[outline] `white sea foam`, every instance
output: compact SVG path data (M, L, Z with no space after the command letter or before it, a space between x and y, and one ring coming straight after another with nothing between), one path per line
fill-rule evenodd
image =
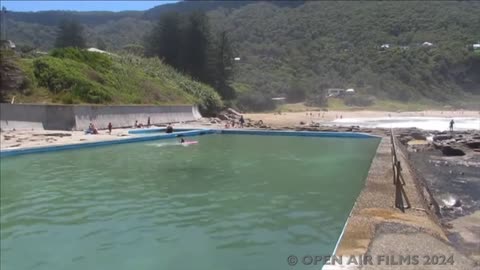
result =
M449 122L453 119L455 123L454 126L454 130L471 130L473 129L480 130L480 117L456 117L452 118L438 117L381 117L379 118L346 118L334 120L331 124L339 126L350 126L354 125L356 126L373 128L377 127L382 128L405 128L414 127L426 130L436 130L443 131L449 129Z

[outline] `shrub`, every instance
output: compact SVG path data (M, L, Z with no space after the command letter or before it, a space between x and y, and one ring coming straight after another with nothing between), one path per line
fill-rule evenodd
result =
M68 47L66 48L62 48L54 49L50 55L57 58L68 59L83 63L87 65L96 70L107 70L112 67L112 62L111 57L107 55L102 53L92 52L76 48Z
M308 93L307 98L305 104L308 106L326 106L327 104L327 100L324 91L316 91Z
M84 64L68 59L60 59L46 56L48 57L37 58L33 63L34 67L34 74L37 80L38 85L46 87L50 91L56 94L63 92L70 92L74 95L79 97L83 101L91 103L100 103L112 100L111 94L103 87L99 84L88 79L84 72L88 73L89 67Z
M355 95L353 96L349 96L345 97L344 101L347 106L355 106L364 107L373 105L375 102L375 98L371 96L359 95Z
M240 110L247 111L257 111L272 110L276 107L274 102L268 97L264 94L260 92L252 92L248 93L243 93L239 94L237 101L237 105Z
M176 71L171 67L165 64L159 58L143 58L135 56L131 54L121 56L120 61L121 63L133 66L141 70L151 78L166 81L172 82L174 86L195 99L195 101L199 107L201 114L207 116L213 115L223 107L223 103L218 93L211 87L205 84L195 81L188 77L183 75Z

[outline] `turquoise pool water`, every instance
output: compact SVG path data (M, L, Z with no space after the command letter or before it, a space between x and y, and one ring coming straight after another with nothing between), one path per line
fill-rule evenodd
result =
M289 255L331 255L348 215L363 184L378 143L378 139L361 139L298 137L279 137L244 135L209 135L189 138L200 143L186 147L179 145L176 140L162 140L86 149L20 156L1 159L0 203L1 270L41 269L183 269L292 269L286 262ZM296 265L295 269L310 269L314 266Z

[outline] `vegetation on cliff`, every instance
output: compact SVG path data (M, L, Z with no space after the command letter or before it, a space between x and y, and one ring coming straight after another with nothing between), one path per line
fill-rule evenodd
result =
M223 105L220 97L212 88L179 73L169 66L164 64L159 59L149 59L128 55L110 55L72 48L54 49L49 55L29 58L21 58L10 56L12 60L24 74L24 81L21 88L11 89L6 93L2 90L3 94L9 96L16 95L16 102L48 102L73 104L86 103L109 104L198 104L203 112L208 114L216 111Z
M228 103L245 110L272 110L275 106L271 97L286 97L288 102L302 103L312 106L328 106L324 91L329 88L354 88L359 96L346 99L343 105L358 106L386 104L391 101L398 103L448 105L463 107L469 103L479 105L480 87L480 54L472 49L472 44L480 42L480 3L474 1L452 2L397 2L393 1L339 2L305 1L260 3L238 2L191 2L187 1L158 7L144 12L67 12L11 13L7 21L10 36L20 48L37 47L41 49L51 49L54 45L57 24L64 18L71 17L83 25L88 47L100 45L115 53L126 51L139 55L152 52L148 43L144 43L145 37L160 29L162 19L176 11L184 18L194 11L202 10L206 12L211 33L227 33L229 41L236 50L234 57L240 57L231 66L234 75L228 84L236 91L236 98ZM219 92L218 82L197 72L192 72L168 60L176 69L212 86ZM99 93L86 94L83 100L102 98ZM172 40L171 45L184 46L185 42ZM154 49L152 55L165 56ZM102 91L108 100L108 91ZM180 28L185 29L185 20Z

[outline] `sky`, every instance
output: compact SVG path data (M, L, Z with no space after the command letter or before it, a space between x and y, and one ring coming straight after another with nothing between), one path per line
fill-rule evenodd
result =
M54 1L33 1L13 0L15 1L2 0L1 5L12 11L33 11L56 10L94 11L112 11L135 10L146 10L159 5L178 2L173 0L171 1Z

